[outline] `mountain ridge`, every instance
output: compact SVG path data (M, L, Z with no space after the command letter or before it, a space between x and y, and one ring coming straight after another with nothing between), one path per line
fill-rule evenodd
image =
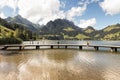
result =
M9 17L5 19L5 20L10 23L15 23L20 24L25 26L29 29L33 31L36 31L39 26L38 24L34 24L28 20L24 18L19 15L16 16L12 18L13 17Z
M36 30L32 29L32 30L38 33L40 38L45 37L47 39L72 39L87 40L120 40L120 24L110 25L100 30L97 30L92 27L93 26L89 26L86 28L81 28L77 26L71 21L64 19L57 19L53 21L49 21L46 25L44 25L41 27L39 26L41 25L38 25L36 26L41 28L39 28L36 29L38 30L34 29ZM32 25L33 29L34 28L36 27L33 25L36 25L26 19L22 18L19 14L18 16L13 17L16 19L10 18L4 19L7 20L9 22L19 23L23 25L27 25L27 28L32 27L28 25ZM28 23L30 24L27 24Z

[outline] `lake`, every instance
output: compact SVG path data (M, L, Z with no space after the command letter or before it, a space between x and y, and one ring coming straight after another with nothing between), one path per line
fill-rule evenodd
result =
M28 49L20 51L15 50L1 51L0 52L1 54L8 53L14 53L11 55L0 55L0 80L120 80L120 52L114 53L115 52L110 52L109 49L103 49L102 47L100 51L95 51L94 49L90 48L89 49L85 48L84 50L74 49L47 49L43 47L43 49L37 50L30 50ZM120 42L118 41L89 41L90 44L110 45L120 45ZM58 41L61 43L66 43L82 44L86 44L86 41ZM39 41L39 44L57 43L57 41L43 41L45 42ZM24 44L28 44L31 42L25 41ZM37 44L36 40L32 43Z

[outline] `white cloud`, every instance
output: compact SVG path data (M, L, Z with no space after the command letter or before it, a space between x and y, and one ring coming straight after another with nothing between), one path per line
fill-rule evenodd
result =
M14 10L13 14L16 12L18 0L0 0L0 11L6 6L12 8Z
M90 18L92 19L84 20L80 20L80 23L78 25L79 27L84 28L88 27L89 26L94 26L96 23L96 18Z
M113 15L118 14L120 13L120 0L104 0L104 1L100 3L100 5L102 8L106 13L107 14Z
M61 2L61 8L65 8L66 6L65 2Z
M93 2L99 2L101 0L91 0L91 4Z
M68 11L66 17L68 18L66 19L73 20L75 16L82 16L86 9L86 5L82 6L84 7L73 7Z
M0 18L4 18L3 19L7 17L4 15L5 14L1 12L0 14Z
M41 24L46 24L48 21L53 20L57 18L64 18L65 16L64 17L64 12L60 10L61 5L59 0L46 0L48 1L44 0L30 0L26 2L25 0L20 0L18 4L19 10L19 14L22 16L35 23L36 22L40 23Z
M73 22L74 18L74 17L78 16L82 16L82 15L86 9L87 5L86 4L81 7L73 7L69 10L65 12L61 10L60 11L60 7L64 8L65 6L66 5L62 2L59 1L61 0L46 0L48 1L42 0L34 0L36 1L30 0L26 3L26 1L24 0L19 0L18 6L19 8L19 13L22 17L26 18L31 21L35 23L38 22L36 23L42 24L46 24L48 21L57 19L58 18L65 18L69 20L72 20Z
M79 5L85 5L86 4L87 5L91 3L92 3L96 2L94 3L101 1L99 0L80 0L78 4Z
M3 18L7 17L3 11L2 11L5 6L10 7L12 9L13 9L14 12L10 13L15 16L15 14L17 10L18 8L19 10L18 9L18 14L19 14L23 17L29 20L34 23L45 24L51 20L56 20L54 19L61 18L61 19L65 18L69 20L73 20L72 21L77 23L75 18L83 15L83 14L86 10L87 9L87 5L93 2L96 2L100 0L83 0L83 4L82 2L80 6L78 3L78 7L72 7L70 10L66 11L61 10L60 8L64 8L66 6L64 2L60 2L60 0L28 0L26 3L26 0L0 0L0 17L5 17Z

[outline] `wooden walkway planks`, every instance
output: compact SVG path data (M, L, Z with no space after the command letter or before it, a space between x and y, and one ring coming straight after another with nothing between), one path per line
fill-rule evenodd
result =
M120 48L120 46L104 45L93 45L79 44L13 44L9 45L1 45L0 47L3 47L0 49L5 50L10 47L17 47L21 50L25 48L26 47L36 47L36 49L39 49L41 45L42 46L50 46L51 50L52 48L53 50L54 46L58 46L58 48L61 46L65 46L65 49L69 47L67 46L75 46L80 48L78 49L83 49L83 47L92 47L96 50L98 51L100 47L106 48L110 48L111 50L112 51L117 52L118 50L116 49Z

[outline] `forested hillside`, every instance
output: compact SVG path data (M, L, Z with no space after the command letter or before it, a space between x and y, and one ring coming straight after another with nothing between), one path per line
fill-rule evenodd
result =
M88 26L88 27L83 29L78 27L71 22L67 20L63 19L56 19L58 20L48 22L48 24L44 26L40 29L40 35L41 35L48 39L63 39L72 40L70 39L74 40L72 39L83 40L120 40L120 24L117 24L108 26L105 28L101 30L95 30L92 26Z
M56 19L55 21L51 21L46 24L48 25L43 26L40 30L40 35L41 35L48 39L63 39L67 40L80 39L81 40L86 39L90 39L90 37L86 35L86 33L82 30L84 29L77 27L79 26L74 25L74 23L65 19Z
M15 23L9 23L3 19L0 18L0 44L2 44L9 43L7 44L16 43L21 43L21 41L25 40L36 39L36 34L31 31L22 25Z

